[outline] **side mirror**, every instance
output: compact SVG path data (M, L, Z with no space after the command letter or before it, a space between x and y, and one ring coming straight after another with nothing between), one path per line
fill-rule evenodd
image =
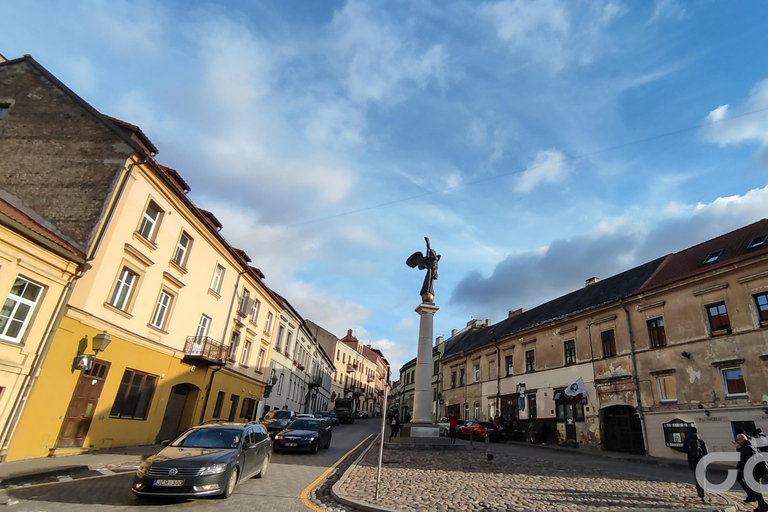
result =
M171 440L164 440L160 442L161 446L166 447L171 443Z

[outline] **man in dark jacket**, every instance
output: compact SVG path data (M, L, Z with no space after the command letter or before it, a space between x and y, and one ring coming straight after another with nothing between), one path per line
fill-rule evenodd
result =
M708 453L705 442L699 438L696 432L692 432L687 435L685 440L684 451L687 455L689 469L693 470L697 494L703 503L708 500L707 499L703 488L696 477L696 468L700 460ZM706 470L705 472L705 479L706 477Z
M745 434L738 434L736 440L740 454L740 459L737 465L737 480L740 484L746 493L748 501L757 502L758 505L754 512L768 512L768 507L761 493L757 490L753 490L744 479L744 472L747 462L758 453ZM758 484L765 473L765 462L759 462L754 469L753 475Z

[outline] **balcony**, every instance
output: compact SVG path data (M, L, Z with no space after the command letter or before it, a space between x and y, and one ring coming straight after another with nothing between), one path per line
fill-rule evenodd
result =
M314 378L308 382L308 386L310 389L315 388L321 387L322 385L322 378L320 377L316 377Z
M184 351L185 355L182 361L188 364L206 366L224 366L226 363L227 352L229 347L207 336L189 336L186 340Z
M369 376L367 379L368 384L369 383L374 382L374 380L375 380L373 376Z
M351 364L353 363L348 363L346 372L349 373L353 373L356 369L356 365Z

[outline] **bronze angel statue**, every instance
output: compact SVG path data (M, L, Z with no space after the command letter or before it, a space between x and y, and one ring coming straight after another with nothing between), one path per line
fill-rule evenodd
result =
M431 303L434 302L434 296L433 281L437 279L438 262L441 256L439 255L431 248L429 238L425 237L427 249L426 256L419 251L414 253L406 260L406 264L412 268L418 267L419 270L427 270L423 285L420 292L423 301Z

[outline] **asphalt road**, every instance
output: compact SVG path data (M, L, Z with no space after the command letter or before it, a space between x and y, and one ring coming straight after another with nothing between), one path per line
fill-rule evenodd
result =
M291 512L313 510L302 503L301 494L313 482L370 434L378 432L381 425L380 419L357 420L354 424L334 427L331 447L316 454L275 454L264 479L254 478L237 486L232 496L228 499L205 498L196 500L152 501L139 501L130 490L133 473L41 485L6 490L0 504L10 500L7 510L15 512L62 512L147 510L178 511L252 511L256 509L272 512Z

